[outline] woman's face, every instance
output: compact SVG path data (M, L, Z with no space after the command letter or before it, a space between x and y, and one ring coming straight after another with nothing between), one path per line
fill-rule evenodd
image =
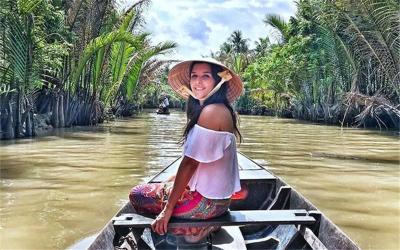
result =
M192 91L196 97L196 98L201 99L207 96L214 87L215 85L215 81L213 77L212 76L211 66L209 64L205 63L198 63L193 66L190 77L190 86Z

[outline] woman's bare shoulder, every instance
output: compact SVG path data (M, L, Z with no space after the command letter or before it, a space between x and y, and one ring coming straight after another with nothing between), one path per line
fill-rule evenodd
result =
M233 124L232 116L228 108L223 104L210 104L206 106L205 106L202 111L198 120L198 125L199 125L206 128L218 131L222 131L233 132L234 127Z

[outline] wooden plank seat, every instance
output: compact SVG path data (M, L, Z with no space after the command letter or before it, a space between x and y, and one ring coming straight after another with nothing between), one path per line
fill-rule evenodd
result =
M254 210L230 211L221 216L215 218L204 220L194 220L171 218L168 227L171 228L213 226L235 226L255 224L274 225L288 224L301 225L309 225L315 223L315 218L308 215L307 211L303 209L296 210ZM118 227L139 228L149 228L154 219L152 216L146 216L132 213L130 214L122 214L119 216L113 218L114 223L114 228Z

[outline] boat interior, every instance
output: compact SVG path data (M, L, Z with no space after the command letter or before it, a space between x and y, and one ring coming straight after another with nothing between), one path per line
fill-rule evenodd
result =
M135 245L141 249L245 249L313 249L313 244L310 245L304 235L305 227L314 237L313 241L318 240L318 233L320 214L315 211L308 214L315 219L312 224L306 227L295 221L291 224L286 224L272 224L267 221L263 223L267 214L258 214L249 221L242 222L245 225L230 225L228 219L226 225L221 227L221 229L212 233L202 241L195 243L185 242L183 237L176 236L169 234L162 236L155 234L148 228L143 230L126 227L122 230L120 228L113 242L120 247L129 245L129 241L127 235L131 234L130 244L132 249ZM250 210L288 210L289 213L291 209L305 209L297 204L291 204L291 198L292 190L290 186L285 185L278 178L245 157L239 157L240 173L242 190L239 194L234 196L231 203L230 211L238 211L244 214ZM153 178L150 182L160 182L164 181L176 171L178 164L176 162ZM212 222L208 222L210 226L216 224Z
M102 231L89 249L108 248L121 249L327 249L327 247L334 249L359 249L356 245L339 229L307 200L283 181L242 154L238 154L242 191L232 197L230 211L220 217L202 221L196 220L171 219L169 225L190 226L196 225L209 226L217 226L221 228L199 242L194 243L186 242L184 237L167 234L162 236L152 232L149 226L154 216L144 217L136 214L134 208L128 203L121 209L113 219ZM179 159L152 178L149 182L163 182L176 172L181 159Z

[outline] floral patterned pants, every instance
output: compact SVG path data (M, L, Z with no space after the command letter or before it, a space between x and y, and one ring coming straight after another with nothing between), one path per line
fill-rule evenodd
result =
M207 219L219 216L228 210L230 203L230 199L209 199L204 197L196 191L192 191L187 187L176 204L172 215L173 217L189 219ZM144 184L133 187L129 195L130 202L138 213L144 213L159 214L165 206L171 192L173 186L173 182L168 182L166 183L158 183ZM177 235L196 235L205 230L204 227L188 227L186 228L175 228L169 231Z

